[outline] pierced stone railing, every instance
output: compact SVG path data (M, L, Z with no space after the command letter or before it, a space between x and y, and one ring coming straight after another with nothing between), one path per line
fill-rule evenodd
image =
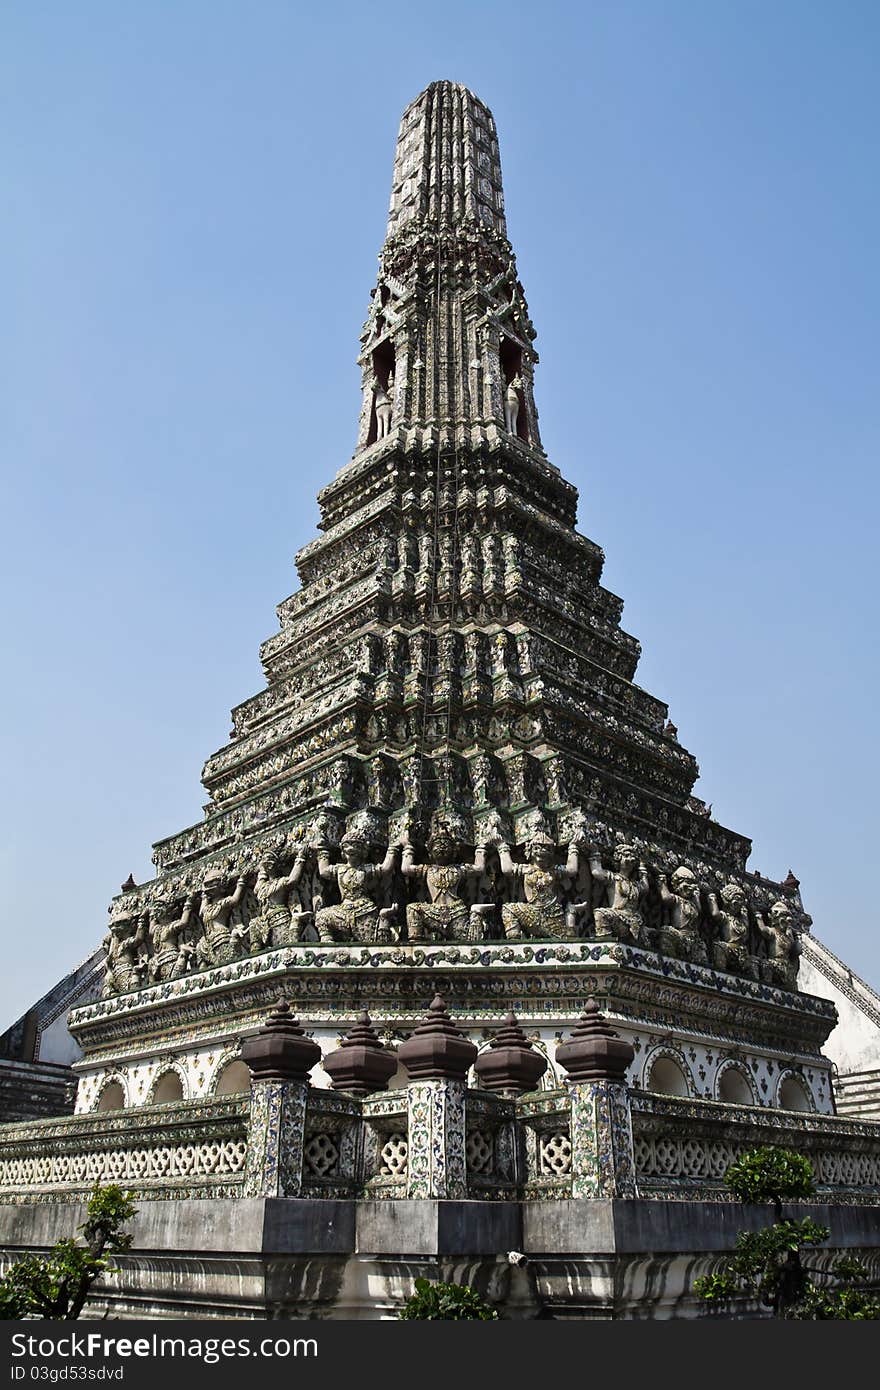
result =
M641 1196L705 1200L730 1199L723 1180L728 1167L747 1150L763 1145L790 1148L809 1158L816 1177L816 1200L880 1205L880 1124L825 1116L670 1097L634 1090L629 1093L637 1187Z
M524 1153L524 1179L520 1194L527 1200L568 1197L572 1194L573 1157L571 1135L571 1100L567 1089L523 1096L516 1102L516 1117Z
M363 1125L363 1142L361 1162L362 1188L365 1195L378 1198L402 1198L406 1196L409 1176L409 1127L408 1098L406 1088L393 1091L376 1093L365 1098L362 1103Z
M466 1100L466 1120L465 1149L468 1196L481 1199L502 1199L514 1197L520 1182L523 1164L515 1117L515 1103L490 1092L469 1090Z
M729 1165L748 1149L769 1144L793 1149L810 1158L817 1179L816 1200L880 1206L880 1123L673 1097L599 1083L574 1084L555 1091L525 1094L515 1101L459 1083L420 1083L363 1098L301 1084L282 1096L275 1130L259 1086L244 1095L0 1126L0 1203L46 1202L85 1195L97 1184L117 1183L142 1198L266 1195L325 1198L454 1196L484 1199L550 1200L573 1197L639 1197L666 1200L728 1200L724 1179Z
M250 1097L245 1095L208 1101L187 1101L115 1113L103 1112L0 1127L0 1203L53 1201L61 1197L89 1193L96 1184L116 1183L140 1197L213 1197L238 1195L244 1177Z
M361 1155L361 1102L354 1097L345 1093L309 1088L302 1154L302 1196L344 1198L354 1196L360 1183Z

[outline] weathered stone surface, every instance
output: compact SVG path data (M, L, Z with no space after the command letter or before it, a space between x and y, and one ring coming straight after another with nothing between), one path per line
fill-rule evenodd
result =
M515 1015L511 1012L506 1017L500 1030L490 1041L489 1049L480 1054L474 1065L479 1085L488 1090L515 1094L533 1089L547 1070L547 1060L534 1050L526 1038Z
M301 1025L291 1012L290 1005L285 1001L279 1001L260 1030L244 1039L241 1046L241 1055L255 1081L307 1081L311 1068L320 1060L321 1050L319 1045L307 1037Z
M384 1090L397 1069L397 1058L394 1053L383 1047L372 1025L369 1012L363 1011L355 1024L336 1050L323 1058L323 1067L331 1079L334 1088L358 1095L365 1095Z
M464 1037L451 1018L442 997L437 995L433 1000L426 1016L414 1029L410 1037L398 1050L398 1057L412 1079L462 1080L477 1057L477 1047Z

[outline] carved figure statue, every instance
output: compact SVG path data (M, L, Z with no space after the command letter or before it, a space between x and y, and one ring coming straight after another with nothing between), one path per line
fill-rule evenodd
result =
M761 962L765 982L777 985L786 989L796 989L798 969L798 958L801 953L801 944L791 909L788 903L780 899L773 903L770 909L770 924L766 924L758 917L757 922L759 930L768 945L768 959Z
M669 922L660 926L660 945L663 952L683 960L688 960L701 964L708 964L708 953L699 933L700 920L702 913L700 884L693 872L685 866L680 866L671 875L671 888L662 876L660 882L660 895L669 917Z
M479 754L470 761L469 766L473 791L473 803L475 807L485 807L491 804L490 790L493 773L493 766L490 757L484 754Z
M146 963L141 954L141 948L145 941L148 913L142 909L138 900L124 898L111 905L108 932L103 942L106 955L104 980L102 987L102 998L139 988Z
M270 946L280 947L292 944L299 939L311 914L302 911L302 906L297 887L302 875L308 851L304 846L297 852L292 870L288 876L283 874L281 853L277 850L268 850L262 858L255 883L255 892L261 911L260 917L252 919L250 925L250 946L252 952L266 949Z
M551 837L536 833L526 845L526 864L513 863L508 843L499 843L498 850L502 873L507 877L522 884L525 901L505 903L502 907L502 922L506 938L571 939L577 935L575 913L566 913L558 890L569 887L577 880L580 864L578 845L568 845L568 858L564 868L555 865L556 846Z
M403 843L402 873L408 879L426 883L430 901L409 903L406 912L408 941L415 943L430 939L443 940L468 939L482 935L483 919L495 905L477 904L470 910L459 894L468 878L481 876L485 872L486 846L476 848L474 862L470 864L455 862L460 847L454 834L443 826L432 833L427 844L429 863L418 865L414 862L414 849L408 838Z
M201 909L200 913L205 933L195 948L199 966L221 965L229 963L239 952L239 945L248 934L246 926L241 925L232 928L229 923L233 913L242 901L246 886L246 876L239 875L233 894L226 895L227 878L219 869L213 868L206 875L202 884Z
M461 571L461 588L463 592L479 589L479 575L480 553L477 537L470 531L464 533L461 539L460 555Z
M614 871L605 871L597 850L590 854L590 864L593 880L604 886L611 900L609 905L594 908L594 936L603 939L615 938L629 944L645 944L645 925L641 904L650 887L646 865L640 861L633 847L621 842L614 852Z
M521 378L516 374L507 386L505 397L505 429L509 434L516 435L520 403L519 392L522 386Z
M721 906L715 893L708 894L708 908L717 938L712 944L712 963L714 968L729 973L741 974L754 980L758 979L758 963L749 951L750 922L746 895L740 884L731 879L720 892Z
M379 378L375 376L373 384L377 425L377 439L381 439L389 435L393 411L393 398L394 376L393 371L389 371L387 386L383 386Z
M194 919L194 910L198 894L188 894L180 917L172 917L173 899L164 897L154 899L149 908L149 934L153 949L148 964L148 974L152 982L177 978L188 970L195 948L185 938Z
M318 847L318 871L323 879L336 879L341 900L338 906L322 907L316 912L315 923L321 943L350 940L372 943L389 935L389 919L396 909L380 910L372 895L387 882L394 870L398 846L389 844L384 860L378 864L366 862L369 845L359 834L350 831L343 836L339 846L344 859L336 865L329 861L326 844Z

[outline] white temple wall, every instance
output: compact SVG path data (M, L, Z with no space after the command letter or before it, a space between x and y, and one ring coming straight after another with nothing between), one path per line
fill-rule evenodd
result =
M831 1095L830 1062L721 1044L629 1026L615 1020L616 1030L634 1046L636 1055L626 1079L637 1088L670 1092L695 1098L769 1107L780 1107L780 1088L793 1076L783 1096L789 1102L779 1108L809 1109L821 1114L835 1113ZM168 1049L100 1068L77 1068L81 1073L77 1092L76 1113L87 1113L98 1108L102 1090L114 1080L123 1086L126 1107L157 1103L167 1098L168 1082L156 1097L157 1086L166 1072L178 1075L182 1099L195 1100L213 1097L223 1069L239 1055L236 1040L215 1039L187 1050ZM558 1026L526 1030L551 1063L541 1085L548 1090L562 1085L562 1074L552 1065L556 1047L563 1037ZM315 1028L314 1035L326 1055L340 1045L340 1031ZM320 1066L312 1072L312 1084L321 1090L329 1086L329 1078ZM483 1030L471 1030L469 1036L482 1048L487 1045ZM403 1068L391 1082L392 1089L407 1082Z

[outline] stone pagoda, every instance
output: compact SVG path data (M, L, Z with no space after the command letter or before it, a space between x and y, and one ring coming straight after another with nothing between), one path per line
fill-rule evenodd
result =
M491 1292L497 1251L524 1244L523 1210L549 1274L502 1297L522 1301L523 1317L559 1305L619 1315L612 1294L560 1292L552 1260L581 1258L580 1246L554 1250L544 1202L719 1198L725 1165L749 1143L796 1138L816 1155L827 1190L843 1185L857 1207L878 1191L880 1144L872 1127L836 1120L824 1042L836 1019L832 1004L796 989L801 934L809 928L794 877L775 883L747 870L750 841L717 823L692 789L699 771L660 701L634 683L640 646L620 625L622 601L602 585L603 550L576 530L576 490L543 453L535 401L536 337L507 233L497 135L491 111L462 85L434 82L403 113L394 161L388 228L360 344L362 397L355 455L319 495L321 533L297 554L300 588L278 606L279 630L261 646L266 688L233 710L231 739L204 764L205 819L154 846L155 879L126 888L111 904L103 997L70 1016L83 1053L74 1119L6 1129L10 1155L0 1174L11 1200L58 1200L59 1149L67 1145L66 1189L118 1171L138 1194L158 1199L290 1198L299 1213L326 1202L375 1212L375 1199L493 1204L497 1233L478 1249L452 1220L449 1248ZM442 1268L441 1249L382 1245L379 1217L355 1239L384 1266L389 1309L411 1273ZM258 1295L251 1311L325 1311L326 1296L293 1280L287 1303ZM284 1253L292 1270L303 1250L346 1264L337 1227L325 1246L313 1235ZM191 1295L196 1311L234 1306L227 1291ZM351 1315L358 1293L328 1300ZM704 1234L677 1248L712 1250Z

